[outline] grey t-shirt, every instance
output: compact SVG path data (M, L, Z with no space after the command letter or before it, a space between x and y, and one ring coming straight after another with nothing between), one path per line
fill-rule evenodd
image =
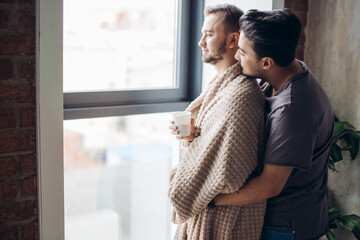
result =
M298 239L313 239L319 237L327 232L328 226L327 183L327 166L330 144L333 136L334 116L328 98L323 89L304 63L299 61L306 71L288 80L274 97L266 94L273 91L268 83L262 85L263 90L267 96L266 101L267 110L266 133L267 141L264 159L264 163L282 166L290 166L294 168L282 191L278 196L268 199L264 225L271 227L293 227Z

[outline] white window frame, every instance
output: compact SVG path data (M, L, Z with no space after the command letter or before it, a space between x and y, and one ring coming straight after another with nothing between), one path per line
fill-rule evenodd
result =
M38 190L39 234L40 239L64 239L64 205L63 162L63 108L62 55L62 18L63 10L62 1L54 0L38 0L36 3L36 26L37 80L36 88L37 100L37 139L38 181Z

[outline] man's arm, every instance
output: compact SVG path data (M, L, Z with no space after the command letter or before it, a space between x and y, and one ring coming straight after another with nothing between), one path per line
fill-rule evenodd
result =
M268 164L264 164L264 169L261 175L252 179L245 183L243 187L238 190L237 192L228 194L220 194L216 196L214 200L215 206L230 205L244 205L253 203L272 197L277 196L281 192L287 181L294 167L280 166Z

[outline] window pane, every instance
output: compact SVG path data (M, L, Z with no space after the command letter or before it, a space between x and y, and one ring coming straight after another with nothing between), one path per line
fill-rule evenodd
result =
M64 121L64 156L65 208L66 240L96 240L100 239L113 240L141 240L148 239L167 240L171 238L170 205L167 196L169 170L178 162L179 150L179 142L169 133L168 124L171 118L169 113L163 114L133 115L134 116L72 120Z
M64 64L64 92L146 89L152 89L171 88L175 87L173 62L175 58L174 54L175 38L176 0L157 0L153 1L143 0L64 0Z

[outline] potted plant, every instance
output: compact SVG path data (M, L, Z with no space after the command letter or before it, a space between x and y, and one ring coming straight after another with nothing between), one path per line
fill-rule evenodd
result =
M340 122L336 121L334 127L334 134L333 139L331 145L330 154L328 162L328 168L334 172L339 173L334 164L343 160L342 151L350 151L351 160L355 159L359 151L360 131L355 130L355 129L350 123L346 122ZM355 214L345 215L341 215L337 207L333 207L328 210L329 218L329 230L326 235L327 239L331 240L335 240L335 235L332 230L338 228L338 224L343 227L352 232L353 235L358 239L360 239L360 217ZM344 146L339 145L339 143L345 143Z

